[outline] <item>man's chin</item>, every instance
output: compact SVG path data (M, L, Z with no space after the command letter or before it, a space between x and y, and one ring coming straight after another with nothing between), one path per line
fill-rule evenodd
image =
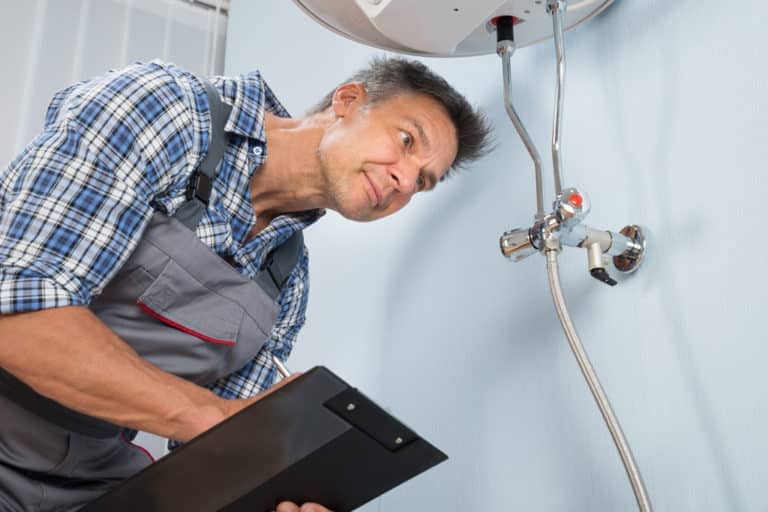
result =
M344 207L335 209L340 215L349 220L360 222L370 222L376 220L381 217L381 215L377 215L375 210L368 208L345 208Z
M332 209L347 219L359 222L369 222L385 216L384 212L379 208L375 207L366 195L350 193L353 191L343 188L335 193Z
M349 220L360 222L371 222L380 218L373 215L369 212L364 214L358 213L349 213L339 212L342 216Z

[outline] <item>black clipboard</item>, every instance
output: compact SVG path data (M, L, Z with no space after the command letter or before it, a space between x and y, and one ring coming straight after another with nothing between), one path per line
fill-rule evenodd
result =
M83 508L80 512L174 512L183 511L270 512L280 501L316 502L336 512L351 511L411 478L445 460L447 456L326 368L316 367L151 465Z

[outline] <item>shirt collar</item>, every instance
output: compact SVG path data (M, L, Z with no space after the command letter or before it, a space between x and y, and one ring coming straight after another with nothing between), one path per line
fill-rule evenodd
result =
M280 117L290 117L289 113L275 95L257 70L252 72L224 81L224 87L223 96L233 101L233 107L225 126L225 131L230 132L266 143L266 138L264 124L266 110Z

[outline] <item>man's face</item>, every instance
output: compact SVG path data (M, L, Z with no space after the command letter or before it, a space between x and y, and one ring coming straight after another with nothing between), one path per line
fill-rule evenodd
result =
M332 107L337 117L327 129L318 149L318 157L333 209L350 219L364 221L379 219L397 211L407 204L415 193L430 190L436 186L455 158L457 149L456 130L443 106L429 96L417 94L398 95L372 105L365 105L365 90L358 84L348 84L338 89Z

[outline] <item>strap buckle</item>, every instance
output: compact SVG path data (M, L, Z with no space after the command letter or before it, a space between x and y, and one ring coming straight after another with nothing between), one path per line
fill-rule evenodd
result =
M192 174L188 182L185 195L187 200L191 200L196 198L206 205L208 205L212 189L212 180L197 169Z

